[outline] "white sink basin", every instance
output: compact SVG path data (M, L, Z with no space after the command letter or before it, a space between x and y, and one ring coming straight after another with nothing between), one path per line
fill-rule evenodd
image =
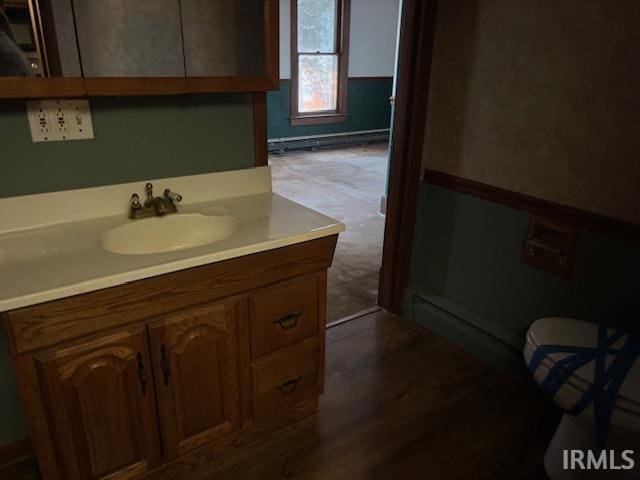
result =
M104 249L114 253L134 255L159 253L182 250L212 243L228 238L237 232L240 227L239 223L233 216L207 216L199 214L172 214L162 217L156 217L140 220L132 220L128 223L112 229L104 233L101 237L101 242Z

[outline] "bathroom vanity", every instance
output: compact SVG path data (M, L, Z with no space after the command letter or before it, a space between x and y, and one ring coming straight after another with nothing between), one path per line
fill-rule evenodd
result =
M157 236L171 216L141 220L127 220L126 201L145 182L0 200L0 306L39 465L44 479L78 479L181 478L182 474L194 475L253 440L316 413L323 388L326 272L331 263L338 235L345 225L271 193L270 170L265 168L153 181L180 193L185 199L174 218L231 218L235 226L224 237L202 245L171 243L171 238L189 238L200 223L189 220L177 229L171 222L164 233L170 240L144 253L113 253L128 243L145 242L144 227L134 236L113 244L113 229L149 222L152 238ZM66 217L57 206L77 205ZM88 199L102 199L102 205L89 208Z

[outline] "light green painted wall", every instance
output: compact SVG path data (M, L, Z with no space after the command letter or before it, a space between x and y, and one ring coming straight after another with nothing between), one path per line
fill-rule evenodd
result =
M254 163L252 104L250 95L195 95L191 96L97 98L90 100L96 139L87 141L74 141L36 144L31 143L24 101L0 101L0 197L4 197L157 178L170 177L252 167ZM28 430L21 406L12 364L3 328L0 329L0 445L20 440L28 436Z
M426 290L434 293L491 323L521 337L535 319L547 316L573 316L595 321L603 319L640 331L638 316L640 309L640 247L637 242L583 231L578 234L573 272L570 278L563 278L525 264L521 260L522 242L525 237L529 215L525 212L422 182L420 192L410 283L412 291Z
M95 140L41 143L35 144L31 142L24 101L0 102L0 144L1 152L0 197L5 197L150 179L212 172L254 166L251 95L217 95L92 98L90 102L95 135Z

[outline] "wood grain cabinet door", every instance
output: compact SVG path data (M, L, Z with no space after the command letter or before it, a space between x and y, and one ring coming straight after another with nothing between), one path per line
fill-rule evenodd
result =
M61 469L60 477L71 480L99 479L120 480L132 478L150 471L161 459L151 368L144 325L105 335L92 340L84 340L75 344L41 353L35 358L43 393L43 401L48 412Z
M237 300L230 299L167 316L149 325L160 421L164 449L167 460L177 457L190 450L211 442L240 428L242 420L240 398L240 365L238 351L238 321L242 311L246 311Z

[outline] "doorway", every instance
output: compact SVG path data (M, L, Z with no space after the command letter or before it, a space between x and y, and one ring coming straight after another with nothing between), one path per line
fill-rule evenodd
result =
M398 25L401 0L280 0L281 83L279 92L269 92L267 99L269 165L272 170L274 192L345 223L348 229L339 237L333 264L328 274L327 323L333 323L377 308L385 226L384 208L388 181L389 145Z
M347 230L340 234L332 266L328 273L327 323L331 323L370 309L377 305L379 272L381 267L385 217L380 212L381 197L385 194L388 156L385 142L367 145L304 150L271 154L268 159L272 170L274 192L345 223Z
M267 138L270 161L274 170L274 191L296 200L296 193L304 197L301 176L322 192L305 199L298 197L298 201L336 218L343 219L324 204L345 215L348 230L352 229L344 207L328 186L332 184L350 196L341 198L345 202L364 192L353 186L362 175L358 168L338 176L339 181L319 178L320 170L330 175L337 166L358 164L362 169L388 172L386 191L386 218L380 217L384 230L377 304L393 313L401 313L409 272L427 105L431 58L437 1L404 0L400 11L400 0L391 3L387 0L352 0L351 17L365 24L375 24L374 34L363 43L369 51L383 51L374 41L382 38L380 25L383 20L393 16L391 51L391 63L395 57L397 43L397 65L392 65L385 101L387 129L363 128L362 122L358 123L358 135L327 133L328 125L314 124L315 120L305 119L306 125L295 125L298 136L285 131L293 126L290 104L292 93L290 63L292 58L284 47L285 58L281 58L280 89L268 94L254 94L254 129L257 165L265 165L267 161ZM349 283L362 285L363 299L372 299L374 275L357 276L351 260L341 261L337 253L334 272L330 272L330 283L336 286L345 283L342 290L347 292ZM291 42L291 8L293 0L280 0L280 45ZM383 154L387 147L379 137L386 136L384 142L388 142L391 112L389 99L392 83L396 83L393 128L393 141L389 143L389 158ZM374 4L395 5L395 14L385 13L377 20L364 10ZM333 292L330 299L331 321L347 312L331 299L340 298L340 293ZM350 60L348 87L358 81L374 84L382 77L352 78L352 73L357 73ZM385 169L372 160L368 167L358 163L357 157L378 157L389 161ZM353 252L349 245L339 246L338 251ZM343 145L334 145L336 135L342 136ZM367 111L363 118L370 120L377 116ZM354 98L363 98L355 94L346 103L349 109ZM346 269L355 273L349 277L340 272ZM297 148L283 148L284 141ZM379 205L373 214L381 215ZM365 278L369 281L358 282L354 279ZM352 41L351 51L358 50Z

